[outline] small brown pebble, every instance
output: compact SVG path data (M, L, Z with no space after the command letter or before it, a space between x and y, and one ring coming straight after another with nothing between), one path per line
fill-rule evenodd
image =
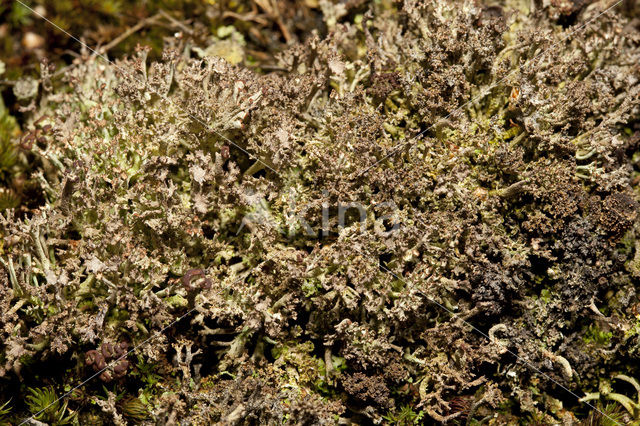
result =
M90 365L97 361L96 360L96 359L99 354L98 353L96 350L91 350L87 352L85 360L87 365Z
M112 378L111 372L107 371L104 371L100 376L99 375L100 379L106 382L110 382L111 381L113 377Z
M95 359L94 368L97 368L95 369L100 370L106 367L106 363L104 358L101 354L96 352L97 354Z
M113 345L109 343L103 343L101 348L102 350L102 354L104 355L105 359L108 359L114 357L115 353Z
M122 376L125 373L129 366L129 363L125 358L115 365L117 366L114 367L114 371L118 376Z

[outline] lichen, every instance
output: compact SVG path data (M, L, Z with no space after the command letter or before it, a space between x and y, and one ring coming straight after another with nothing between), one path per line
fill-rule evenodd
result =
M16 102L23 134L1 131L0 148L16 153L12 164L2 168L3 189L29 181L29 191L0 215L0 381L7 390L18 380L34 385L41 400L72 391L54 408L77 413L80 421L214 424L483 422L508 423L518 417L543 424L576 422L612 400L636 410L626 399L595 391L603 377L637 377L638 335L638 160L640 121L640 41L630 12L620 8L604 12L605 4L509 1L500 6L482 2L405 2L311 2L327 30L296 38L293 23L264 2L256 2L289 45L281 47L271 67L252 67L247 26L213 26L199 41L168 37L161 57L143 45L112 63L97 55L83 57L57 76L38 77L36 92ZM38 414L11 403L13 421Z

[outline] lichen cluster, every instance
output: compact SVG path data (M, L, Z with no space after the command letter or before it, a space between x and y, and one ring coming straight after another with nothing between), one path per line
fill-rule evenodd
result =
M6 206L0 220L0 423L36 415L52 424L326 424L373 423L544 424L640 420L636 403L611 387L613 377L639 377L640 319L640 248L638 211L640 172L640 27L632 5L597 2L432 2L386 1L320 2L326 34L315 33L279 52L273 71L253 70L220 54L219 47L196 46L182 38L166 39L162 59L152 60L145 46L111 63L93 55L54 78L39 78L37 94L23 100L24 123L19 136L7 112L0 107L0 180L29 182L38 202L25 197ZM337 206L349 203L367 207L365 218L346 214L346 223L338 221ZM71 390L63 400L41 409Z

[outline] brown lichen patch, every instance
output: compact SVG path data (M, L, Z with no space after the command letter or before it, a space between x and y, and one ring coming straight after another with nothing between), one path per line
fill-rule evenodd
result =
M372 403L387 408L391 408L394 404L390 397L389 390L384 380L381 376L367 374L359 372L343 377L341 384L344 388L346 393L351 396L360 403L368 404Z

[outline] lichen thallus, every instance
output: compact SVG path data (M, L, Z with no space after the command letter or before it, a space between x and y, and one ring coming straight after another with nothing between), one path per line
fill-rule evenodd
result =
M148 344L171 327L195 311L196 306L167 325L152 336L135 346L130 350L119 358L114 360L112 364L116 363L139 348ZM96 55L116 67L110 60L61 28L19 0L15 1L28 9L91 51ZM512 355L527 366L551 381L578 399L581 398L579 396L545 373L541 371L536 367L510 350L506 350ZM425 129L417 135L395 148L383 158L374 163L358 174L358 176L362 176L378 164L393 155L408 144L416 140L429 129ZM260 162L278 176L279 172L256 156L233 142L225 136L214 131L218 136L224 139L229 143L251 157ZM97 372L63 395L54 403L60 401L68 396L74 391L102 373L104 369ZM490 343L499 344L491 340L490 336L467 321L461 318L458 318L463 322L472 328L475 332L488 339ZM425 294L423 294L429 302L433 303L454 317L459 315L431 298ZM607 12L622 2L621 0L608 8L603 12L579 28L571 32L565 39L569 37L578 30ZM398 280L406 282L383 264L381 268ZM192 119L208 129L207 124L197 117L189 114ZM597 408L585 401L588 406L615 421ZM238 281L243 279L252 271L247 271ZM353 248L361 254L367 256L355 246ZM30 418L24 420L21 424L26 423ZM452 111L447 117L456 112ZM473 102L473 99L467 103ZM46 406L42 411L46 410Z

